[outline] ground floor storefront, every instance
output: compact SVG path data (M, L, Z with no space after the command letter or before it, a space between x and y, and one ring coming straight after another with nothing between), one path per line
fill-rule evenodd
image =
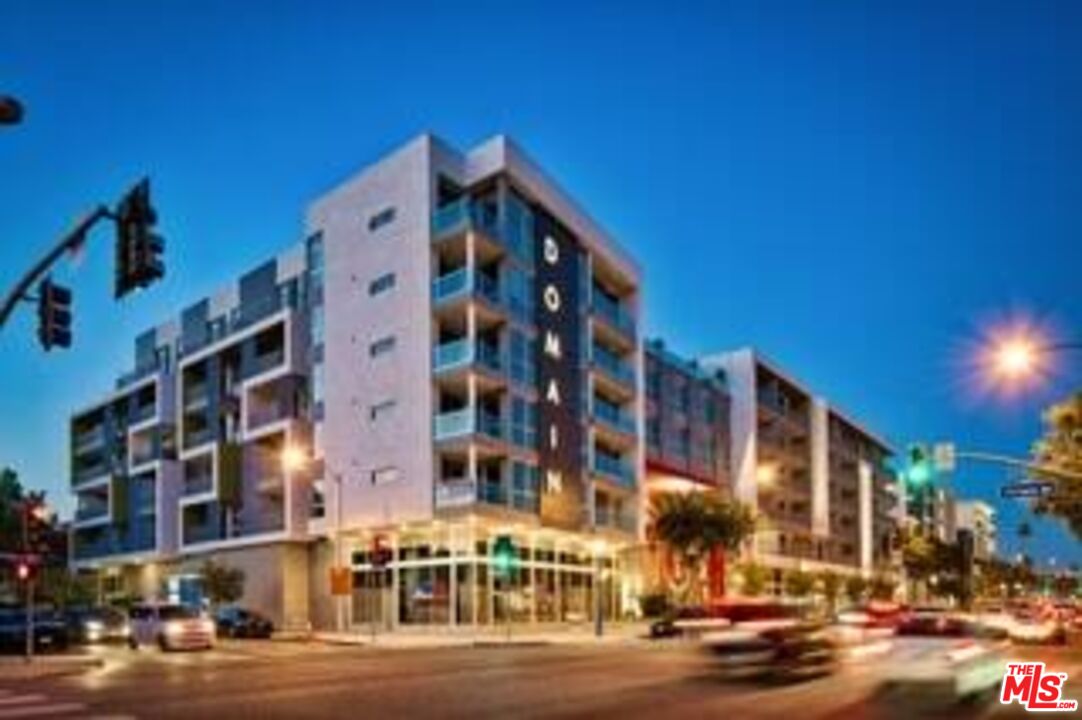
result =
M563 531L503 523L472 516L453 521L439 521L328 533L308 542L280 542L231 548L217 548L170 558L98 564L94 569L102 602L156 600L207 606L209 600L200 570L207 561L244 571L244 591L237 604L266 614L280 630L329 630L361 633L399 629L465 630L506 625L589 624L601 617L607 623L636 617L643 586L639 548L632 538ZM348 571L345 592L333 592L331 575ZM501 541L511 548L511 555L496 550Z

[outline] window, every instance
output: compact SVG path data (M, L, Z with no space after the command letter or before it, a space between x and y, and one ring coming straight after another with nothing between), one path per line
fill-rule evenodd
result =
M324 332L325 328L324 319L324 313L321 305L312 309L310 323L311 341L313 346L319 345L324 342Z
M395 273L387 273L370 282L368 290L370 296L374 296L394 288L396 281Z
M388 467L378 468L371 472L371 485L384 485L398 481L399 477L399 473L397 467L389 466Z
M391 415L396 405L396 400L388 400L377 404L370 406L370 419L374 422L386 418Z
M374 358L390 352L394 349L396 342L396 338L392 335L380 339L370 344L369 349L370 357Z
M396 214L395 208L392 205L371 216L368 221L368 231L373 232L386 225L394 221Z

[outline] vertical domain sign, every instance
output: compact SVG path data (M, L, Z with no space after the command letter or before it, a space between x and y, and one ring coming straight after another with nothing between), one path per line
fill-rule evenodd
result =
M581 323L579 290L580 258L577 241L544 210L535 208L535 320L538 331L536 346L536 360L538 391L538 442L541 520L544 525L578 530L583 524L585 489L582 470L582 386L580 353Z

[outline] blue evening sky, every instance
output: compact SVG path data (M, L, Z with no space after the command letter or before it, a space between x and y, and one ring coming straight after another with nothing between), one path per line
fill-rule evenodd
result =
M168 281L118 305L111 301L111 232L102 229L80 261L57 272L76 289L76 346L47 356L36 348L30 306L0 335L0 464L12 464L30 484L64 497L68 412L107 391L117 372L129 368L133 335L300 238L303 206L330 186L421 131L430 130L464 147L500 131L513 135L640 259L647 272L648 328L682 353L707 353L751 343L892 442L951 437L962 446L1024 455L1039 428L1038 408L1082 382L1082 355L1065 359L1048 383L1008 400L980 396L964 380L961 345L998 316L1029 313L1065 337L1082 335L1082 4L1068 2L451 3L34 1L0 6L0 90L21 96L29 111L22 127L0 129L0 287L6 288L80 211L117 195L142 173L151 173L168 244ZM1044 522L1033 547L1040 561L1082 561L1081 544ZM1002 471L964 465L953 482L967 494L994 499ZM1004 541L1013 546L1022 506L1001 506Z

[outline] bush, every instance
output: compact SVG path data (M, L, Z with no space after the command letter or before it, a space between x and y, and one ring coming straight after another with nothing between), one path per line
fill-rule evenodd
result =
M673 609L669 598L667 594L660 591L643 594L639 600L642 613L645 618L657 618L665 616Z

